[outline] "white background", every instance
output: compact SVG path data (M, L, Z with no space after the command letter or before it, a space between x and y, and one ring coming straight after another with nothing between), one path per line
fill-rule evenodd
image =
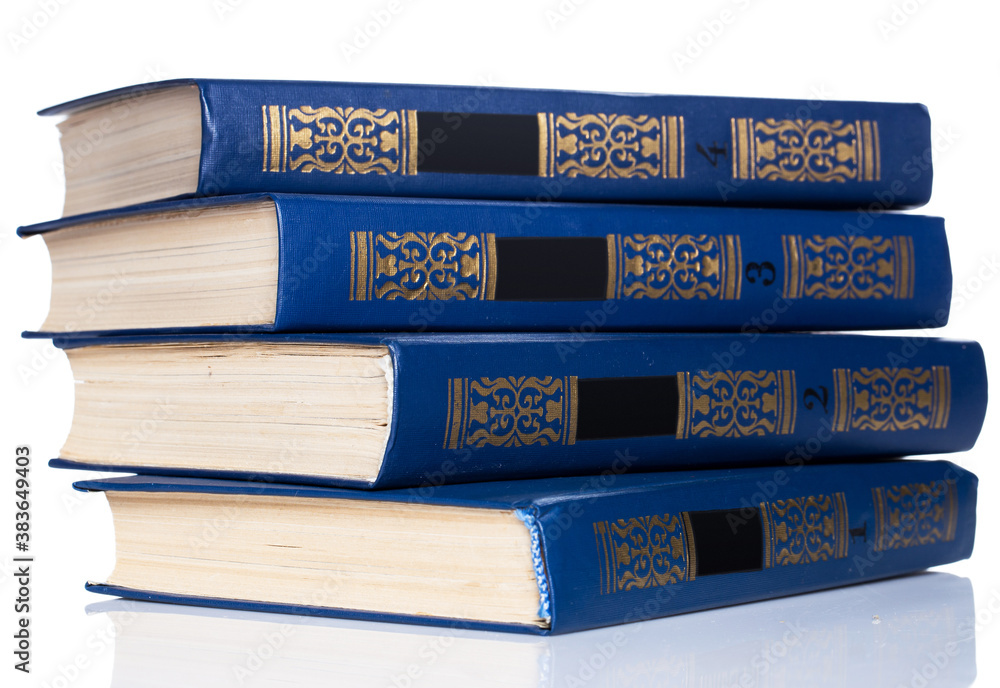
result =
M991 2L860 0L819 3L786 0L622 2L609 0L475 3L467 1L266 2L262 0L175 0L159 4L106 0L5 0L0 11L0 93L0 194L0 329L0 456L0 558L13 555L13 450L28 443L33 450L33 674L24 677L11 669L14 589L6 566L0 577L0 685L9 686L109 685L113 652L104 615L85 616L84 606L100 598L83 591L84 579L102 579L112 564L111 523L102 498L73 494L68 485L77 475L46 469L44 461L57 454L68 430L72 408L72 382L66 361L47 342L19 340L19 332L41 325L48 303L49 270L42 240L17 240L15 227L57 217L61 212L60 156L54 124L32 114L42 106L136 82L191 76L266 79L302 79L516 86L613 91L924 102L933 117L935 178L933 201L920 211L947 219L956 289L951 322L941 335L979 339L996 373L1000 243L996 207L1000 130L997 105L999 4ZM975 451L952 458L980 475L979 537L973 558L945 569L971 579L980 623L977 632L978 685L997 685L1000 674L999 632L993 619L1000 611L1000 572L995 544L1000 525L997 413L992 412ZM573 685L567 678L555 676L552 685Z

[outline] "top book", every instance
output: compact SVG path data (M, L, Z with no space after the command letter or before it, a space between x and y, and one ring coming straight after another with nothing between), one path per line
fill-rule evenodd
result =
M80 99L40 111L44 115L65 114L60 126L66 181L65 216L170 198L260 192L320 193L532 200L592 200L744 205L901 208L926 204L931 193L930 122L924 105L663 95L627 95L486 87L186 79L134 86Z

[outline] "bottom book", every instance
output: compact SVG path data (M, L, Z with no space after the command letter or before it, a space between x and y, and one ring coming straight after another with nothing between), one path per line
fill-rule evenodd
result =
M977 477L950 463L939 461L893 461L884 463L783 467L545 479L443 486L432 491L395 490L378 492L201 479L137 476L76 482L77 489L106 492L115 523L117 563L107 582L87 586L94 591L135 599L222 607L542 633L564 633L883 578L967 558L974 541Z
M546 637L456 629L439 629L348 620L190 607L117 599L91 604L86 612L105 615L107 635L115 637L112 688L144 688L327 687L340 681L356 688L520 688L662 686L674 688L810 686L816 688L923 686L937 688L966 688L976 677L976 610L970 581L945 573L926 573L828 591L572 634Z

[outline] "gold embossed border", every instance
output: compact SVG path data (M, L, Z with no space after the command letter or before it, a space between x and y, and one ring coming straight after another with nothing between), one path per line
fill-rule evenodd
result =
M741 180L752 179L814 182L878 181L881 177L881 157L878 124L875 120L856 120L852 122L811 120L731 118L732 178Z
M273 105L262 105L263 172L279 173L294 171L305 173L318 172L341 174L394 174L412 175L417 173L417 119L415 110L394 110L301 105L296 107Z
M918 483L872 488L872 495L875 517L874 549L881 551L953 541L956 534L958 517L957 488L953 481L941 480L929 483Z
M451 449L490 446L513 447L536 444L542 445L555 444L572 445L576 443L578 403L578 379L575 375L559 378L522 376L494 378L453 378L448 381L446 426L443 447Z
M539 148L538 175L545 177L564 176L571 177L584 176L594 178L654 178L679 179L685 177L685 144L684 117L614 114L600 113L580 114L572 113L538 113Z
M654 299L673 300L709 299L736 300L740 299L743 267L741 241L738 235L639 234L623 235L610 233L607 237L608 249L608 298Z
M844 493L839 492L831 495L817 495L775 501L758 505L764 533L764 568L779 566L804 564L846 557L849 545L847 504Z
M633 590L641 590L692 581L697 578L697 547L690 511L683 511L678 514L654 514L594 522L599 592L604 595ZM846 558L850 541L847 502L843 491L763 502L757 506L762 528L763 570L780 566L801 565Z
M435 300L494 300L498 268L495 233L356 231L350 233L350 262L349 299L359 301L379 299ZM607 299L704 300L708 299L737 300L741 299L743 262L739 235L675 235L607 234L606 238L608 273L606 295Z
M741 437L794 433L797 414L797 397L795 372L790 370L728 371L704 372L677 372L679 400L677 439L709 437Z
M490 300L494 298L496 282L496 241L493 233L439 232L350 232L351 259L349 293L349 300L395 299L418 300Z
M837 369L833 370L835 395L834 412L834 430L840 432L852 430L897 431L924 429L945 429L948 425L952 400L950 366L934 366L929 368L883 368Z
M675 515L665 514L595 522L593 528L597 545L600 593L604 594L669 585L694 579L690 523L685 514Z
M912 299L916 272L912 236L816 236L782 235L782 244L785 267L782 293L785 298L880 299Z
M417 111L359 108L347 106L262 105L262 172L281 173L290 171L344 174L417 174L418 144ZM685 117L591 113L538 113L538 174L543 177L644 178L683 179L686 173Z

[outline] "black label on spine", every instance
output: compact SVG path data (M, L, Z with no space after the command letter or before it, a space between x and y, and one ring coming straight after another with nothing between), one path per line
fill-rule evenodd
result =
M548 238L498 238L496 240L496 287L494 299L498 301L550 301L605 300L607 292L608 270L608 252L606 239L602 237Z
M417 111L418 148L417 169L419 174L424 172L537 176L539 168L539 139L537 115L512 115Z
M665 435L676 434L678 418L678 390L676 376L655 376L651 377L578 379L577 419L577 441Z
M695 545L696 577L702 576L763 570L763 531L760 516L756 508L737 509L694 512L688 512Z

